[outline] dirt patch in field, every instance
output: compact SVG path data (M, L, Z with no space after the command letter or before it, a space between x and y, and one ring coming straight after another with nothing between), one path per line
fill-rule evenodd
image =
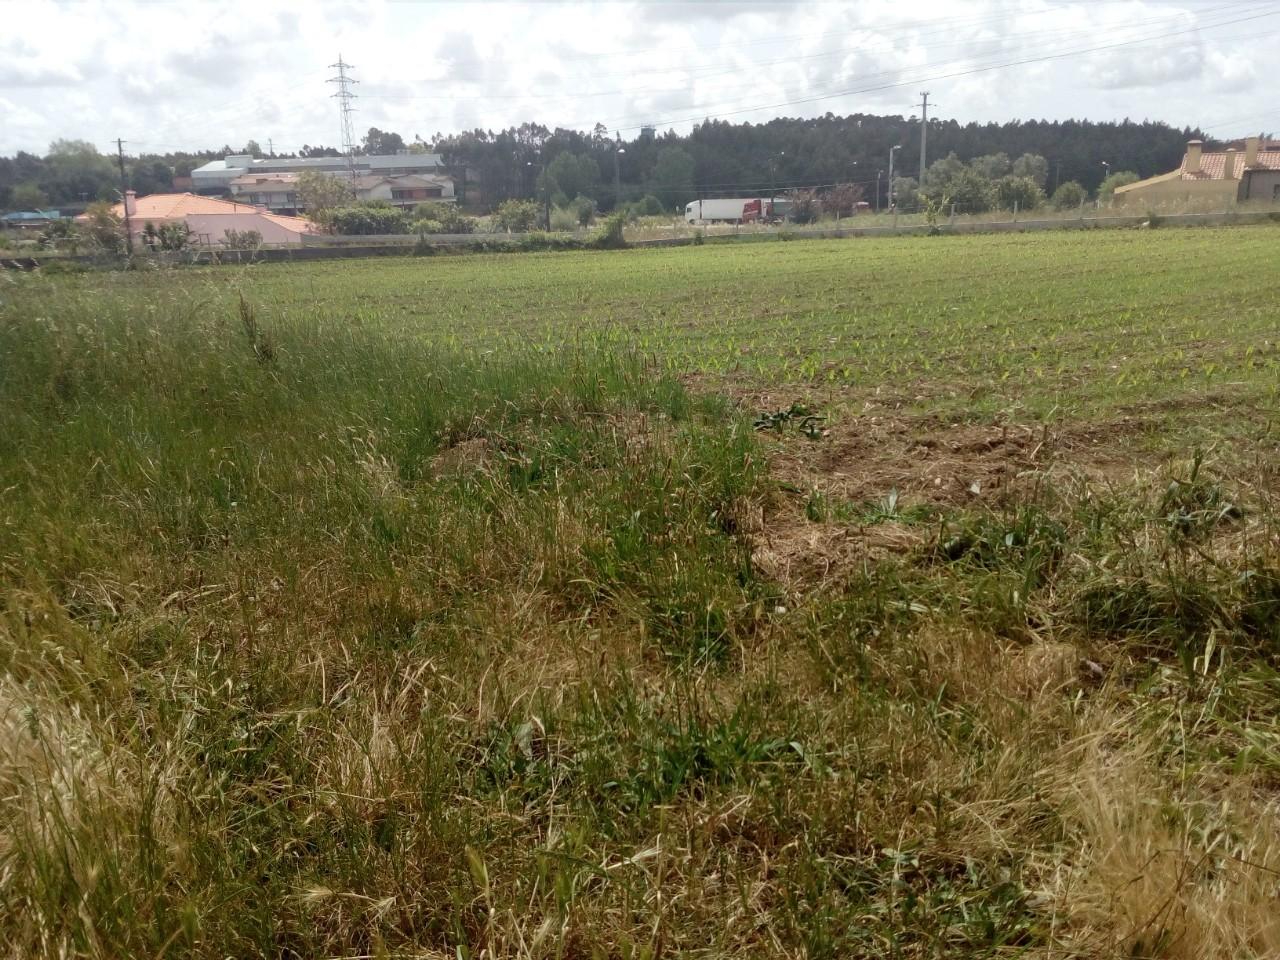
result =
M487 438L480 437L463 440L440 452L431 460L430 467L432 475L437 477L452 476L485 470L494 458L495 452L493 446Z
M770 458L780 482L801 489L814 489L855 501L877 501L896 490L905 503L955 506L982 502L994 504L1021 493L1051 473L1078 472L1095 479L1118 481L1133 473L1135 459L1118 444L1125 431L1117 430L1118 436L1091 436L1034 424L979 425L942 423L935 419L865 415L834 424L816 441L784 434L772 438Z
M907 556L926 542L929 531L897 522L889 521L865 526L835 523L814 523L801 516L778 516L754 537L752 558L755 566L769 578L807 590L820 589L825 582L848 575L850 571L895 557Z

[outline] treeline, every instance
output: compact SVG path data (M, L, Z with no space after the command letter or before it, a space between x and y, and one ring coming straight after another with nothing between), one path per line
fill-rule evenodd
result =
M61 139L53 142L44 157L21 150L11 157L0 156L0 209L34 210L47 207L82 206L98 201L118 202L123 187L118 156L102 153L94 144L83 140ZM194 168L210 160L237 153L266 156L257 143L251 142L237 149L227 145L217 150L131 155L124 156L124 183L140 195L171 191L175 177L188 177ZM340 152L333 148L306 146L296 156L339 156Z
M649 132L622 141L600 125L590 132L550 128L530 123L500 131L475 130L407 144L397 133L371 128L362 145L368 153L431 149L444 155L465 206L491 210L507 199L532 198L564 208L581 199L611 211L620 201L670 211L696 198L824 188L835 183L858 183L867 202L887 203L889 192L889 152L897 144L895 176L918 178L920 124L899 116L829 115L813 119L777 119L758 124L708 120L686 134ZM929 161L954 155L963 164L982 156L1040 156L1047 162L1042 188L1051 195L1061 184L1073 181L1094 194L1110 169L1130 171L1144 177L1175 168L1189 138L1205 139L1202 131L1152 122L1024 121L978 124L942 120L929 122L927 141ZM25 209L117 198L122 185L115 159L82 140L58 140L44 157L24 152L0 159L0 208ZM141 194L172 189L173 178L188 175L194 166L229 153L264 154L255 142L240 148L126 157L125 181ZM333 147L307 146L302 156L336 155Z
M541 197L546 190L557 205L581 195L610 210L619 199L631 203L649 195L669 210L693 199L824 188L839 183L859 183L866 201L887 204L889 193L889 152L897 144L895 177L919 178L920 125L900 116L830 115L814 119L777 119L758 124L707 120L685 135L669 132L619 141L600 126L589 133L526 124L498 132L479 130L436 138L432 146L446 158L458 179L465 173L475 180L464 185L468 200L489 208L510 197ZM930 121L927 137L928 161L951 156L964 163L984 156L1040 156L1046 161L1041 187L1050 195L1063 183L1075 182L1095 194L1110 171L1131 171L1142 178L1175 168L1190 138L1205 138L1202 131L1153 122L1098 122L1069 120L963 124L953 121Z

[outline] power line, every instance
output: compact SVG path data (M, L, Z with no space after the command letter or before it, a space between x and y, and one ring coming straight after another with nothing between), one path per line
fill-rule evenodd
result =
M696 122L705 118L724 118L765 110L816 102L922 83L958 78L1007 68L1057 60L1171 38L1196 32L1275 16L1280 10L1271 9L1263 12L1169 32L1055 53L1026 57L944 73L807 97L797 98L725 111L702 112L698 115L657 121L648 120L643 124L625 124L626 117L607 124L611 129L626 130L638 130L642 125L667 126ZM583 125L570 123L570 128Z
M629 84L621 88L570 93L530 92L461 96L442 94L427 95L378 93L366 91L361 98L378 100L413 101L482 102L501 100L521 101L532 100L579 100L651 92L668 92L668 87L639 87ZM840 57L876 50L895 50L899 45L895 39L875 44L860 44L855 51L847 48L762 61L755 61L726 69L719 65L703 70L681 70L685 82L731 76L758 71L763 67L794 64L803 61ZM1045 29L978 40L959 39L949 43L929 45L931 50L978 44L988 45L1028 40L1048 35L1060 41L1075 36L1084 38L1096 35L1097 29L1091 27L1068 31ZM561 82L570 83L577 81L596 83L601 80L620 77L634 79L639 75L635 70L620 73L558 78ZM1147 25L1182 21L1182 17L1172 17L1167 15L1128 22L1115 29L1132 30ZM955 36L955 28L941 28L914 34L911 39L916 43L935 34ZM894 25L878 24L870 27L856 28L860 32L884 33ZM974 55L947 62L960 63L973 61ZM883 71L876 74L865 75L865 79L898 71ZM1008 17L1000 16L974 21L1003 20ZM650 72L658 73L673 72L664 68ZM1041 16L1054 11L1039 11L1034 15Z

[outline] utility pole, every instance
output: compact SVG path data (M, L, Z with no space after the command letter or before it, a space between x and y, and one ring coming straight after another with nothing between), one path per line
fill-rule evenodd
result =
M118 137L116 141L118 154L118 159L121 181L121 190L127 250L131 257L133 253L133 240L131 226L131 215L127 180L123 150L123 140Z
M615 197L614 210L620 209L621 201L620 168L620 158L625 152L620 139L620 133L616 133L616 141L614 154L615 190Z
M325 82L337 84L338 90L331 98L339 99L343 148L347 155L349 172L354 178L355 172L355 140L352 124L352 114L356 111L350 102L357 96L349 87L358 82L347 74L347 70L352 69L352 65L344 62L340 54L339 61L329 67L338 70L338 75Z
M926 165L926 153L929 91L922 91L921 96L921 128L920 151L919 184L923 188Z

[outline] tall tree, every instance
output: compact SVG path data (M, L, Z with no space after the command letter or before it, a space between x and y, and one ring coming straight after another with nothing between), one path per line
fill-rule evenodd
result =
M298 198L308 218L321 225L328 226L334 211L353 202L355 197L352 187L344 180L319 171L309 170L300 175L297 182L297 190Z
M681 147L672 145L664 147L658 151L649 189L668 209L677 206L682 206L696 197L695 174L696 164L692 155Z
M1011 172L1012 176L1031 178L1042 191L1047 183L1049 168L1048 160L1041 155L1027 152L1023 154L1013 162Z
M24 182L14 186L11 191L11 203L14 208L25 210L35 210L45 207L48 203L48 198L44 192L37 184L30 182Z
M406 148L404 139L398 133L383 131L375 127L370 127L367 133L362 139L363 152L368 155L393 155Z
M120 189L117 170L111 160L100 153L93 144L83 140L61 139L52 143L44 162L44 171L38 183L53 203L116 199Z
M554 158L540 177L538 186L540 195L545 191L558 206L581 196L596 199L600 180L600 168L596 160L587 153L575 154L565 151Z

